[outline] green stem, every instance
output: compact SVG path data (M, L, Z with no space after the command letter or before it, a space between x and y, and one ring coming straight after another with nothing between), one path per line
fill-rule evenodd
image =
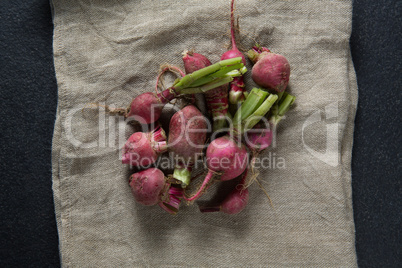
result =
M268 94L268 93L258 88L253 88L251 92L248 95L246 99L240 107L235 114L233 118L233 125L240 125L242 121L246 119L248 117L261 105Z
M246 53L248 57L253 63L257 63L256 62L260 55L261 54L253 50L250 50Z
M283 92L279 92L277 93L278 97L278 101L281 101L283 96L285 92L286 91L281 91Z
M278 95L278 99L274 105L271 109L271 114L276 115L278 115L279 111L279 104L283 99L284 93L285 93L283 90L282 92L278 92L277 95Z
M226 77L224 77L216 79L216 80L204 85L200 87L182 88L184 89L179 90L179 94L190 94L203 93L207 91L218 87L231 82L233 79L232 77L228 76Z
M224 76L229 76L234 77L243 75L239 71L238 69L242 68L243 64L241 62L240 64L230 65L232 66L225 67L218 71L204 77L198 79L192 83L187 87L197 87L210 82L218 78L220 78Z
M215 77L219 77L225 75L225 74L234 70L239 69L239 70L244 67L243 63L237 63L239 64L235 64L225 67L224 67L217 71L209 75L210 76Z
M189 86L197 80L201 78L211 74L218 71L222 68L227 67L231 65L237 64L242 62L242 57L238 57L236 58L225 60L223 60L211 65L196 71L183 77L176 85L175 83L175 88L180 91L180 89L189 87Z
M296 98L293 96L287 93L285 93L279 104L278 114L279 116L283 116L289 109L290 107L294 102Z
M274 111L270 119L269 120L272 124L277 125L284 116L285 113L289 110L291 106L295 101L296 97L291 95L287 93L285 93L278 105L277 109Z
M272 94L268 96L268 97L253 113L253 114L248 117L243 121L242 120L241 132L243 133L254 127L261 119L263 117L264 117L271 108L274 105L278 98L278 96L274 94Z
M243 75L245 73L241 72L241 69L239 70L234 70L226 73L226 75L233 77L238 77ZM242 68L243 70L244 68L244 67Z

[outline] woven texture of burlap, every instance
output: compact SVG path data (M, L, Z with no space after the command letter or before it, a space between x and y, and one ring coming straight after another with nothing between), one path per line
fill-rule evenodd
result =
M58 89L58 108L53 141L53 188L60 243L60 251L63 267L356 267L351 185L351 155L355 113L357 102L357 86L349 48L349 39L351 32L352 0L237 1L235 13L239 18L240 33L237 46L245 51L257 42L286 57L291 65L289 91L297 97L296 103L280 123L274 145L259 156L264 160L259 179L272 200L273 207L256 183L250 186L250 201L246 209L237 216L215 213L201 214L196 205L183 205L177 216L171 216L157 206L145 207L135 202L128 186L129 168L120 163L121 144L134 131L121 117L104 114L100 106L96 107L90 103L127 107L132 98L143 92L154 90L156 75L161 64L169 63L182 68L181 51L192 49L206 56L215 63L229 46L229 0L188 1L180 0L152 1L148 0L80 1L65 1L53 0L54 34L54 58ZM247 90L254 86L249 71L246 75Z

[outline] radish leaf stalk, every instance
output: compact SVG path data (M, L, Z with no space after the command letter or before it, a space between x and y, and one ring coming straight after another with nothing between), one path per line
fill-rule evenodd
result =
M176 80L174 85L159 93L155 94L150 92L144 93L138 96L132 101L129 112L126 116L145 124L149 124L158 120L162 112L163 106L181 94L188 94L203 93L214 88L224 85L232 81L234 76L237 76L246 71L245 67L240 65L242 70L235 72L231 66L242 62L242 58L238 57L233 59L223 60L194 72ZM208 80L205 84L200 84L199 79L204 79L204 77L213 78Z
M212 118L212 127L214 132L226 127L227 123L227 118L229 118L228 107L228 93L227 84L217 87L206 92L204 94L208 110ZM195 71L205 67L211 65L211 62L204 55L197 53L193 52L185 51L182 58L185 68L186 73L191 73Z

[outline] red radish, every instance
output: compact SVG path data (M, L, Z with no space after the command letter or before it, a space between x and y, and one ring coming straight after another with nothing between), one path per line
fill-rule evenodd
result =
M166 90L158 94L150 92L143 93L138 96L132 101L130 106L130 110L127 117L133 117L137 121L144 124L149 124L154 122L158 120L162 112L164 105L174 99L177 95L175 91Z
M245 169L247 165L248 154L246 148L242 143L237 141L236 139L229 136L223 136L212 141L208 147L206 153L206 161L207 165L210 170L211 176L214 172L220 174L220 180L224 181L232 179L240 175Z
M243 174L240 182L236 186L233 190L224 200L219 206L209 207L201 207L199 208L201 212L216 212L220 211L227 214L236 214L242 211L246 206L248 202L249 198L249 193L248 188L245 187L245 183L247 175L247 169Z
M182 59L184 64L186 74L194 73L193 72L203 68L211 65L212 64L209 60L208 58L201 54L186 50L181 54L183 55Z
M269 123L267 127L263 127L263 126L259 124L245 134L246 140L245 142L248 147L249 148L253 151L261 151L267 148L271 145L273 137L273 133Z
M234 0L231 0L231 13L230 17L231 27L230 25L231 33L231 42L232 48L221 56L221 60L232 59L232 58L241 57L244 65L246 64L246 60L244 55L238 49L236 45L235 39L234 20ZM229 103L236 104L244 101L245 95L244 97L245 88L244 90L245 85L243 80L243 76L239 76L234 78L230 84L229 99Z
M124 116L130 117L143 124L149 124L158 120L161 114L164 105L179 95L189 94L202 93L230 82L237 76L242 75L246 70L241 58L235 58L228 60L224 60L196 71L176 80L172 86L157 94L149 92L137 96L131 103L129 112Z
M123 150L122 161L123 164L129 164L136 167L147 166L154 164L160 154L167 151L167 147L166 136L165 131L158 124L155 129L150 132L146 133L141 132L137 132L131 135L124 146Z
M204 180L201 186L193 196L189 197L184 194L184 199L188 201L193 201L199 198L207 189L211 184L216 174L222 182L223 181L233 179L244 172L248 164L248 154L245 145L240 140L240 135L245 133L249 128L251 129L269 110L278 98L277 95L270 94L260 89L254 88L233 117L234 136L225 135L214 140L209 144L206 153L206 164L209 171Z
M243 173L247 166L248 160L248 154L245 146L241 143L226 135L227 136L220 137L212 141L207 148L206 157L206 163L209 170L200 188L195 195L188 197L184 196L184 199L188 201L192 201L197 199L208 189L216 175L219 174L218 176L221 181L231 180Z
M191 178L191 168L195 162L197 157L199 157L202 153L206 139L208 128L207 120L199 110L193 105L188 105L174 114L170 120L168 144L169 151L173 153L176 159L178 159L174 172L173 177L182 182L182 188L186 187L189 183Z
M262 47L254 47L248 51L248 56L253 63L255 63L252 69L252 78L256 84L260 86L265 88L274 90L277 92L281 92L285 91L289 81L290 71L290 67L289 63L285 57L279 54L273 54L269 49Z
M213 124L213 131L218 131L226 126L226 121L228 117L228 92L227 85L224 85L208 91L204 93L208 109L208 110L212 116ZM188 74L212 64L204 55L194 52L184 51L182 59L184 64L186 73Z
M167 183L163 172L157 168L151 168L135 173L130 176L129 183L133 195L136 201L144 205L148 206L155 205L162 201L167 192L169 188L169 184Z
M183 194L182 189L173 186L168 182L163 173L160 169L156 168L151 168L135 173L130 176L129 183L132 193L134 197L137 202L147 206L150 206L158 204L160 207L169 213L174 215L178 212L181 201Z

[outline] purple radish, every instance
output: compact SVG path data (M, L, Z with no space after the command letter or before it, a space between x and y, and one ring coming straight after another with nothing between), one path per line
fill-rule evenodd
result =
M191 176L191 169L197 158L201 155L204 148L208 129L207 119L203 115L194 105L188 105L174 114L170 120L168 144L169 151L173 153L176 159L178 159L177 165L174 171L173 177L181 182L184 189L190 182Z
M286 58L282 55L273 53L268 49L263 47L255 47L248 51L248 56L253 63L255 63L252 69L252 78L256 84L264 88L271 89L277 92L284 92L289 82L290 72L290 65Z
M169 213L174 215L178 212L179 208L182 198L183 194L183 189L175 187L168 182L163 173L160 169L156 168L150 168L145 170L137 172L131 175L129 180L129 184L131 188L132 193L136 201L146 206L150 206L158 204L160 207Z
M167 192L169 188L169 184L166 180L164 174L160 169L156 168L150 168L145 170L137 172L131 175L129 180L129 184L131 188L132 193L134 197L137 202L147 206L155 205L162 201L164 196Z
M241 180L235 187L232 191L223 201L219 206L208 207L200 206L199 208L202 213L209 212L216 212L220 211L226 214L236 214L242 211L246 206L248 202L249 198L249 193L248 188L244 188L247 175L247 169L243 174Z
M209 187L215 177L218 177L220 181L225 181L233 179L243 173L247 166L248 162L248 155L246 147L242 143L227 135L214 139L208 146L206 153L206 164L209 171L208 172L202 184L197 193L190 197L184 195L184 199L188 201L193 201L199 198Z
M245 143L249 149L250 148L253 151L259 152L267 148L271 145L273 137L273 133L271 128L268 123L268 125L266 128L258 124L252 129L248 131L245 135L246 139Z
M167 148L166 135L164 130L158 124L153 131L147 133L141 132L137 132L131 135L125 144L123 149L122 162L124 164L128 164L132 166L139 167L149 166L155 162L160 154L166 152Z

